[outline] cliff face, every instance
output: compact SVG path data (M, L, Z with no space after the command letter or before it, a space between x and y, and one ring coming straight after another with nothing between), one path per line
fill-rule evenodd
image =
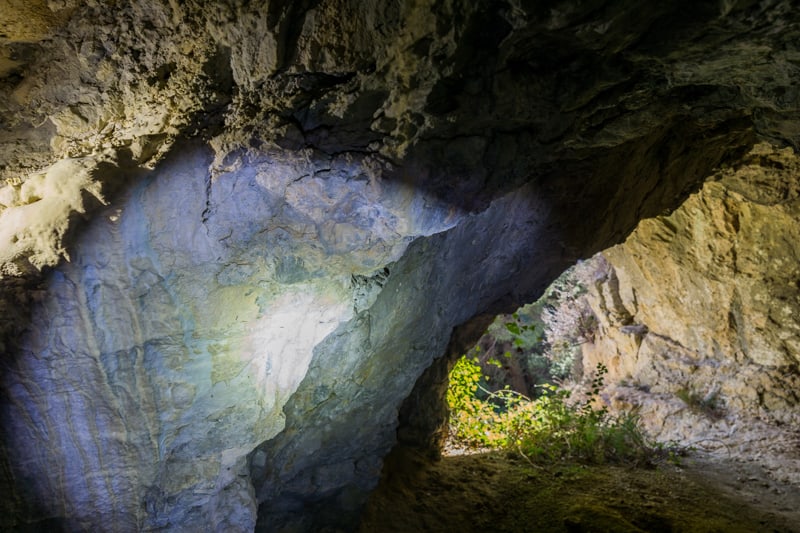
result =
M611 398L618 406L642 405L643 418L660 438L695 442L743 457L757 455L781 477L799 480L800 459L796 455L798 414L800 317L799 215L798 158L791 150L776 150L761 144L734 167L723 170L672 214L643 221L625 243L602 252L608 263L597 274L588 299L601 324L593 343L584 346L585 368L591 368L600 360L610 366Z
M4 2L0 112L0 290L2 465L4 528L44 520L72 531L103 528L196 530L305 529L352 525L395 439L399 423L431 425L417 419L430 375L413 385L436 358L480 332L481 317L531 300L568 264L624 239L639 220L675 207L722 163L735 164L758 138L797 147L798 16L789 2L669 2L524 2L200 1L77 2ZM772 349L743 314L750 300L743 284L731 309L743 356L773 366L794 343L790 335ZM752 182L738 195L769 195ZM416 435L419 428L400 427L401 435Z

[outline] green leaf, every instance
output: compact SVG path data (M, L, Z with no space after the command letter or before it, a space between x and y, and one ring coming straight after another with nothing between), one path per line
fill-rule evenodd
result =
M505 323L505 326L509 332L510 332L514 335L520 335L520 330L519 326L515 323L509 322L510 323Z

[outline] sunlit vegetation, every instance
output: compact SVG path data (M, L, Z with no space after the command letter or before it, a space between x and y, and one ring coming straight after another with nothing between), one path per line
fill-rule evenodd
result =
M459 359L451 372L447 398L450 411L450 435L458 445L477 448L509 448L533 462L548 462L567 460L598 464L607 463L624 463L636 465L646 465L660 458L674 456L677 449L657 444L646 437L640 427L638 415L634 412L612 415L602 403L599 395L607 369L598 363L585 400L571 401L571 392L554 384L540 385L540 397L531 398L508 388L492 391L482 385L486 378L476 360L464 356Z

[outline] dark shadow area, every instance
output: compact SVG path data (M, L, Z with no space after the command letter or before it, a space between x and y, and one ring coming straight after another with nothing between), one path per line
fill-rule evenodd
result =
M788 486L784 494L758 484L764 472L748 472L753 481L745 484L736 481L742 474L742 465L719 463L710 476L705 458L689 457L681 465L665 464L648 470L608 465L587 466L575 463L559 463L533 466L523 458L512 453L501 452L447 457L435 462L410 450L396 449L387 459L379 487L371 496L358 531L406 532L410 531L517 532L562 532L567 533L599 531L668 533L682 531L761 531L796 532L798 495Z

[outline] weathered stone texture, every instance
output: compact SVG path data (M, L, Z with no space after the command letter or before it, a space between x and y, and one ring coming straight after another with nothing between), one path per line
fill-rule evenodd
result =
M0 62L0 259L3 439L1 459L8 527L45 519L73 530L105 528L195 530L299 529L352 524L395 437L399 410L425 368L445 351L452 329L480 314L509 310L534 297L569 263L624 239L640 219L674 208L721 164L738 160L758 138L797 147L798 16L789 2L502 1L378 2L356 0L243 2L54 0L49 2L6 2L0 14L8 20L31 16L29 29L10 23L0 43L9 60ZM791 334L774 345L751 323L734 315L743 358L774 365L796 342ZM23 215L49 206L47 224L34 233ZM744 283L738 302L743 310L758 290ZM783 321L783 306L776 306L763 320ZM757 199L760 187L726 193ZM779 243L786 233L764 226L765 235ZM734 257L722 244L705 256ZM744 254L733 264L750 269Z
M102 211L81 236L70 263L49 275L46 296L32 308L32 319L2 380L10 402L4 405L3 420L15 472L24 476L24 486L48 515L63 516L67 529L84 529L111 522L117 530L172 528L197 531L211 521L221 530L254 528L255 505L245 457L259 444L283 430L283 406L305 376L315 346L353 316L356 308L372 308L388 274L361 275L398 258L412 237L449 227L434 212L415 225L413 213L430 211L403 188L359 178L365 170L352 158L340 166L326 161L324 177L315 174L312 161L289 164L266 157L209 181L210 150L189 144L151 175L143 176L116 206ZM368 283L376 284L371 296L362 293ZM356 362L365 354L363 349L350 354ZM305 180L302 196L291 191ZM413 366L402 372L420 372Z
M670 215L643 221L625 243L602 252L609 264L592 289L590 302L602 325L593 344L584 345L585 369L590 370L599 360L611 367L610 382L624 386L612 388L618 405L644 404L643 418L661 438L688 441L719 439L744 456L753 453L755 441L764 445L759 453L769 457L770 452L789 454L781 460L792 461L795 454L786 447L799 438L791 429L798 424L800 342L800 262L800 200L797 177L800 172L800 162L791 149L776 150L762 143L734 167L723 170ZM797 476L797 470L784 461L782 475ZM766 460L775 470L781 467L779 460ZM770 424L787 428L786 432L770 428Z

